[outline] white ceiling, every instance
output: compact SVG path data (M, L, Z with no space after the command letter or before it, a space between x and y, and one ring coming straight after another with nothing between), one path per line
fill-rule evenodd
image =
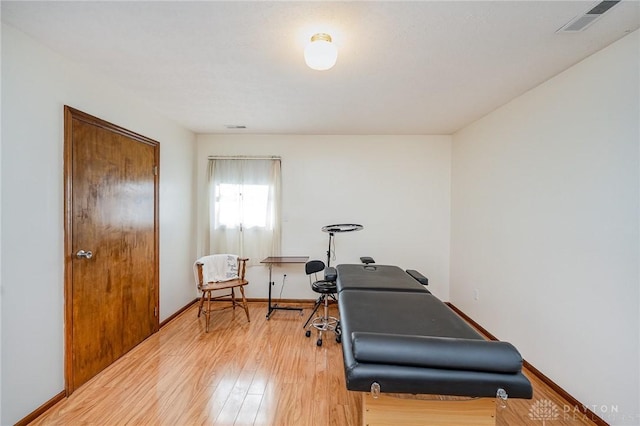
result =
M360 134L450 134L640 27L640 1L626 0L615 6L582 33L556 33L566 22L592 8L599 1L483 1L295 2L247 1L64 2L1 1L2 21L19 29L68 58L98 72L148 103L152 108L197 133ZM322 72L306 68L302 50L314 32L329 32L340 52L335 68ZM229 130L224 125L247 125L247 130Z

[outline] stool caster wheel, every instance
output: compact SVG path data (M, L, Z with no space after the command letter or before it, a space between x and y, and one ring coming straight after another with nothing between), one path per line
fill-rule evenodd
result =
M306 338L307 337L310 337L311 333L310 329L309 331L308 329L305 333Z
M318 339L316 343L318 347L322 346L322 339Z
M341 343L341 336L339 335L337 335L335 339L337 343Z

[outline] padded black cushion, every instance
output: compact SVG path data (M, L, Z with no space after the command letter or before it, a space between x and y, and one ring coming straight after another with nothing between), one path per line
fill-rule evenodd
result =
M308 275L319 272L325 269L325 265L323 261L317 260L312 260L305 263L305 273Z
M370 290L391 290L397 292L412 292L429 293L426 289L399 267L395 266L383 265L340 264L337 267L338 276L337 285L340 292L347 289Z
M335 282L337 278L337 272L336 268L332 267L326 267L324 271L324 279L327 281L333 281Z
M427 292L397 292L373 290L350 290L342 290L339 299L339 308L344 335L349 337L351 332L364 332L424 336L449 337L484 340L484 338L447 306L436 297ZM414 284L419 285L415 280L411 280ZM352 339L341 339L348 342Z
M522 366L522 358L514 346L507 342L424 336L359 332L353 332L352 336L354 357L356 361L375 363L473 371L508 373L516 373L520 371Z
M462 368L430 367L399 364L398 359L405 362L412 357L423 363L430 354L416 355L413 351L422 343L410 342L412 350L401 355L405 341L400 345L373 346L369 349L358 348L358 357L374 357L375 361L356 360L353 339L348 337L374 333L418 337L425 336L479 341L479 345L491 344L441 301L426 291L420 292L348 289L340 292L338 300L343 339L342 343L347 389L355 391L369 391L373 382L379 383L383 392L415 393L489 397L495 396L497 388L504 388L511 398L532 398L532 386L521 371L510 373L487 371L472 371ZM464 364L464 354L456 355L456 364ZM517 359L507 356L510 365L506 369L511 370ZM370 354L377 350L383 351L378 358ZM371 344L376 340L365 341L359 343ZM341 268L339 264L338 269L340 283ZM386 362L382 356L391 356ZM421 286L414 280L409 278L416 285ZM440 354L446 353L440 348Z
M416 280L421 284L425 286L428 285L428 278L427 278L419 272L417 270L409 269L405 271L407 272L406 273Z
M314 292L324 294L333 294L337 292L335 281L330 281L320 280L312 283L311 287Z
M505 390L510 398L532 398L532 388L530 382L521 372L512 374L456 370L393 365L389 364L358 363L354 365L345 365L347 389L354 391L369 392L374 381L380 385L382 392L389 393L429 394L438 395L454 395L470 397L495 397L499 387ZM343 346L345 342L351 339L342 338Z

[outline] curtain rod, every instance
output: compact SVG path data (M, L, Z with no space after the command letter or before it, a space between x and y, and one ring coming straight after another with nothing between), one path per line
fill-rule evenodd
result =
M281 156L208 156L208 159L216 159L239 160L243 159L252 160L281 160Z

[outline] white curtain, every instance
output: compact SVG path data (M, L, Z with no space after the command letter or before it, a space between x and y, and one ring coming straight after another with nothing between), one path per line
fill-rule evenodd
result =
M210 254L223 253L237 254L250 259L249 264L254 266L266 257L280 255L281 230L280 201L281 196L280 159L210 159L208 168L209 232L207 245Z

